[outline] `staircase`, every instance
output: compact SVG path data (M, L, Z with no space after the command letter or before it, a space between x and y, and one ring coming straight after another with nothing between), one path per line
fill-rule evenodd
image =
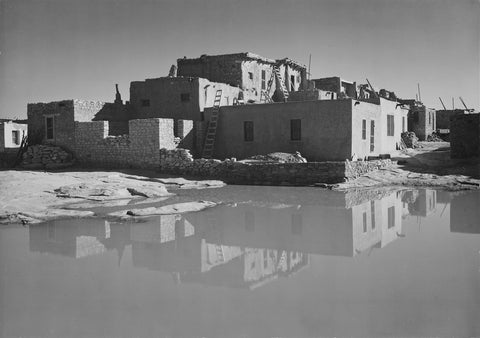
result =
M220 104L222 96L222 90L217 90L215 96L211 117L209 121L203 150L202 157L208 159L212 158L216 134L218 118L219 114Z

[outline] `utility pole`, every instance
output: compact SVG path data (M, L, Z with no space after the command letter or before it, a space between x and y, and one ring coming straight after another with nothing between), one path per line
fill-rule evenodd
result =
M454 101L454 97L452 97L452 107L453 111L455 108Z
M439 98L441 103L445 111L446 110L447 110L440 96Z
M421 100L420 87L419 83L417 83L418 91L418 99L421 103Z

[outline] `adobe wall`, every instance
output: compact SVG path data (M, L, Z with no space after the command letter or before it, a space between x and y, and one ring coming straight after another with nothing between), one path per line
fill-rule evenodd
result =
M142 81L135 81L130 83L130 105L132 108L131 118L135 119L158 118L167 118L191 120L202 120L204 108L213 106L215 95L218 89L222 89L222 96L221 105L232 105L235 97L237 99L240 89L223 83L215 83L202 78L172 77L161 77L163 78L149 79ZM142 102L144 100L149 100L149 105L145 106ZM187 100L182 98L182 94L189 96Z
M351 151L352 157L362 159L369 156L378 156L381 148L381 132L380 128L381 118L381 109L379 105L361 101L347 100L352 103L352 109L353 113L351 115L352 134ZM370 151L371 134L371 122L374 121L374 147L373 151ZM363 120L366 120L366 139L362 139L363 125ZM359 104L355 104L355 102L360 102Z
M241 77L241 87L243 90L245 103L249 100L260 101L261 97L261 91L267 89L268 83L269 80L273 71L273 65L266 63L260 63L254 59L250 61L243 61L241 64L241 68L242 72ZM278 79L275 81L273 81L272 86L268 94L271 98L273 96L275 91L277 87ZM262 70L265 71L265 89L262 89ZM253 79L250 79L250 72L253 77Z
M71 151L73 151L75 147L75 128L74 119L75 115L74 104L74 100L63 100L65 101L60 101L45 103L32 103L27 105L28 127L30 140L35 139L42 143L55 145L63 147ZM46 117L53 117L54 139L52 140L46 140L46 134L45 130L46 126Z
M337 94L334 92L324 91L324 90L313 88L315 89L305 90L301 90L289 93L288 101L301 101L322 100L326 100L337 99Z
M255 155L276 152L286 152L293 153L297 150L310 161L342 160L351 158L351 124L352 100L325 100L323 101L313 101L234 106L221 108L214 150L214 158L227 158L234 157L242 159ZM291 141L290 124L291 119L301 119L301 141ZM254 141L244 141L244 121L254 121ZM209 116L206 111L206 120Z
M184 149L160 149L160 172L172 174L178 174L220 179L230 184L278 185L311 185L317 183L337 183L356 178L365 173L390 166L392 162L388 160L366 161L315 162L301 163L285 163L239 162L228 160L223 161L212 159L193 159L189 151Z
M93 120L97 113L99 113L106 104L105 102L97 101L83 100L73 99L74 113L74 120L78 122L89 122Z
M142 168L157 169L160 163L159 150L161 148L171 149L175 148L173 133L173 120L169 119L148 119L144 120L131 120L129 123L129 135L115 136L108 136L108 121L75 122L75 137L77 141L75 152L76 158L80 163L99 167L134 168Z
M387 154L391 152L396 150L401 141L402 125L402 118L406 119L405 120L405 131L409 130L408 129L408 109L397 106L398 102L380 98L380 105L381 109L380 122L379 126L381 139L379 153L382 154ZM388 136L387 134L387 115L394 115L394 136Z
M436 129L436 113L434 109L423 107L421 107L409 112L408 121L409 119L409 131L413 131L420 141L426 141L428 136L432 134Z
M437 122L436 125L437 129L450 129L450 121L451 117L464 114L465 111L462 109L456 109L452 110L437 110L436 113Z
M198 77L205 78L211 81L225 83L235 87L238 86L242 86L242 63L238 61L244 58L244 56L240 54L230 54L232 55L205 56L195 59L177 59L177 76L194 77Z
M21 144L22 138L27 135L28 128L27 124L22 124L10 122L0 123L0 151L10 148L19 148ZM18 145L13 142L13 131L19 131Z
M480 156L480 114L464 114L453 116L450 121L450 138L451 158L465 158L469 157Z

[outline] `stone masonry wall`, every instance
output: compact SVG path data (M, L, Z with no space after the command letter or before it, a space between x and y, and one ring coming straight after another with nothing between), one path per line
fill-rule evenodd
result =
M129 123L129 135L109 136L109 125L107 121L80 122L75 122L76 152L76 157L79 163L103 167L130 168L141 168L156 169L160 166L159 149L162 148L171 149L175 147L173 140L173 120L169 119L147 119L143 120L131 120Z
M182 149L175 149L171 150L160 149L160 171L164 173L188 175L211 178L220 179L230 184L280 185L309 185L317 183L337 183L356 178L367 172L390 166L391 160L382 160L365 162L361 161L355 162L324 162L292 163L238 162L230 160L221 161L214 159L194 159L188 150Z
M480 156L480 114L466 114L464 115L460 115L452 116L450 120L450 135L451 157L454 158L465 158L469 157Z

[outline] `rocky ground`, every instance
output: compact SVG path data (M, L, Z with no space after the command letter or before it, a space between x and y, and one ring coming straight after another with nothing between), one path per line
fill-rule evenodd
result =
M130 171L121 172L109 171L70 171L66 172L20 171L0 171L0 223L33 223L52 219L70 217L92 217L99 214L91 209L115 209L102 216L122 218L139 217L151 215L179 213L196 211L216 205L207 201L194 201L186 203L169 204L168 200L174 193L176 189L199 189L224 186L224 182L208 180L187 180L183 178L166 177L154 172ZM421 148L397 152L393 158L398 164L390 168L369 173L355 180L329 187L337 190L366 189L383 186L433 187L453 190L480 189L480 170L479 159L457 160L450 159L449 144L444 142L421 142Z
M355 188L363 188L398 185L414 187L423 187L442 188L450 190L480 189L480 162L478 157L467 159L450 159L450 148L448 142L419 142L420 148L397 151L391 158L399 163L391 168L389 168L366 174L355 180L332 186L333 189L344 190Z

